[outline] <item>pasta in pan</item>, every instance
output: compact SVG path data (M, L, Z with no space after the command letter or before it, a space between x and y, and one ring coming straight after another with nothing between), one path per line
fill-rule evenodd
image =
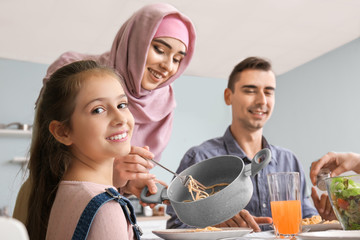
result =
M196 180L190 175L189 176L188 184L187 186L190 193L192 197L193 202L194 201L206 198L215 193L216 193L215 188L218 187L230 185L227 183L221 183L212 185L207 187L203 185ZM210 190L211 188L211 192L209 193L205 190Z

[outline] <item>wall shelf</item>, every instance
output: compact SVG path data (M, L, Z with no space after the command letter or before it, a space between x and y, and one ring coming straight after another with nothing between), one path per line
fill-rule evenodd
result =
M0 137L5 136L5 137L10 136L29 137L31 137L32 133L30 130L25 130L9 129L0 129Z

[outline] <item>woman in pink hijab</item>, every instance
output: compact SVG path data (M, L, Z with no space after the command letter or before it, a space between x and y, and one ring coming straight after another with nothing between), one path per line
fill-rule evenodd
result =
M100 55L89 55L72 52L67 52L61 55L48 69L44 82L48 79L50 75L60 67L74 61L86 59L93 59L100 63L115 68L124 81L130 104L129 108L135 118L136 124L132 145L137 146L149 146L156 160L160 160L161 155L169 140L172 131L173 113L176 104L171 84L183 73L189 64L194 51L195 41L195 30L192 23L189 18L179 12L177 9L170 5L162 3L145 6L139 10L122 25L114 40L110 51ZM142 81L146 76L153 73L147 67L147 59L148 53L153 46L153 40L157 38L165 38L174 39L183 43L185 49L184 53L179 62L176 71L167 75L165 81L161 81L158 85L148 88L142 86ZM166 71L162 65L153 69L160 74ZM171 61L171 59L167 59L163 61ZM165 63L160 61L159 65ZM156 77L156 73L152 74Z
M168 143L172 130L174 109L176 105L173 90L171 85L186 69L193 55L196 35L194 27L190 19L181 13L171 5L161 3L146 6L134 13L121 27L114 40L110 51L99 55L91 55L72 52L67 52L61 55L54 63L49 66L44 82L48 80L49 76L59 68L74 61L89 59L95 60L101 64L112 67L118 72L125 84L125 89L129 103L129 108L135 119L135 124L132 141L132 149L129 155L116 160L114 166L114 186L121 188L122 192L127 192L139 196L142 188L147 184L151 193L155 193L157 189L153 181L155 177L148 170L154 166L143 158L153 158L159 162L161 154ZM24 222L26 218L24 209L27 209L27 189L30 181L26 181L20 190L14 212L14 217Z

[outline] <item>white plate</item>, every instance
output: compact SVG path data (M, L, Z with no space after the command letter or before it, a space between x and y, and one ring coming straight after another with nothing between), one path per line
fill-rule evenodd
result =
M305 240L314 240L333 239L342 239L351 240L360 239L360 231L358 230L345 230L347 231L341 230L327 230L329 231L316 232L312 232L302 233L297 236L297 238Z
M340 223L331 223L327 224L317 224L303 225L302 228L304 232L307 229L309 229L310 232L315 231L335 230L343 230Z
M155 234L161 238L168 240L213 240L221 238L236 237L244 236L245 235L253 231L251 228L221 228L224 230L220 231L212 231L194 232L194 229L171 229L161 230L151 231Z

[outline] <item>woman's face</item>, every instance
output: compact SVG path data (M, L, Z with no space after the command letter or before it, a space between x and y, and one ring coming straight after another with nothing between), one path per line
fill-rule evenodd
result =
M148 90L152 90L156 88L161 84L165 82L178 71L178 69L182 60L186 54L186 47L184 43L177 39L169 37L160 37L152 40L151 44L148 51L144 72L141 84L142 88Z

